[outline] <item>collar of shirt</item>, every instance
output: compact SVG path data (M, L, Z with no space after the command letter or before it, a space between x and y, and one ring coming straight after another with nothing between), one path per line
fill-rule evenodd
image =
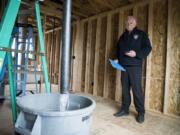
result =
M134 34L137 29L137 27L136 27L130 32L126 29L125 28L125 33L129 35L130 35Z

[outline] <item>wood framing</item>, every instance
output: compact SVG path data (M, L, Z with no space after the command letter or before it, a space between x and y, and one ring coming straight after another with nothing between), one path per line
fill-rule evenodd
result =
M88 28L87 37L87 41L86 56L86 63L85 78L85 91L87 94L90 88L90 69L91 55L91 45L92 39L91 41L92 31L92 20L89 20L88 23Z
M112 25L111 18L112 20L112 15L110 12L107 17L107 25L106 40L106 45L105 60L105 70L104 75L105 73L104 78L104 88L103 97L108 98L109 94L109 81L108 83L109 78L108 71L110 67L108 59L109 59L110 48L111 42L111 36L112 32L111 34Z
M168 20L167 35L167 42L166 57L166 66L165 81L165 87L164 98L163 113L166 114L167 114L168 106L169 86L170 70L170 69L171 63L170 65L171 59L170 61L171 55L171 28L172 24L171 22L172 16L171 18L172 12L171 13L172 9L172 0L168 0Z
M145 108L148 109L149 109L149 100L150 84L151 68L151 60L152 54L150 54L147 59L146 64L146 81L145 85L146 83L145 90ZM153 18L153 0L151 0L151 2L149 4L149 9L148 7L149 12L148 17L148 32L149 38L152 44L152 34L153 20L152 22Z
M81 85L82 69L83 49L83 44L82 40L83 42L84 32L84 22L82 22L78 21L76 27L77 25L77 32L75 40L74 48L73 69L74 73L73 71L73 84L72 89L75 91L81 91Z
M95 57L94 72L94 84L93 91L93 95L97 96L98 94L98 87L99 83L98 79L99 71L99 67L101 67L100 63L99 65L100 58L100 54L99 56L100 50L100 43L101 25L102 21L100 16L97 20L97 25L96 36L96 40L95 47L96 45L95 50Z
M76 92L84 92L98 96L114 100L120 104L122 97L122 92L120 76L121 73L112 68L108 60L110 58L115 59L115 52L116 42L125 29L125 20L128 15L134 15L137 19L139 28L147 33L152 44L152 51L143 65L143 89L145 93L145 106L146 110L151 110L151 111L179 117L180 115L180 110L179 73L179 45L178 47L179 39L179 23L177 18L179 18L179 0L156 0L134 1L128 1L129 5L114 9L116 3L118 3L118 0L110 4L111 0L98 1L94 0L88 0L85 7L81 8L83 1L73 0L73 8L77 8L72 12L76 15L80 17L80 20L73 22L72 27L77 32L73 32L73 53L72 55L73 59L72 86L72 90ZM52 73L54 79L51 81L58 84L59 66L51 66L58 62L60 57L60 46L61 23L56 22L57 26L54 30L55 34L54 40L56 41L54 48L49 47L52 43L52 25L51 23L53 18L47 15L46 30L45 35L48 70ZM62 9L62 5L56 5L56 8ZM112 11L104 11L103 6ZM87 13L94 6L94 11ZM33 18L28 19L33 22ZM124 4L126 5L127 0Z
M121 83L121 79L120 78L121 76L121 72L119 71L117 71L116 76L116 86L115 97L115 101L120 102L121 102L122 92ZM120 37L124 30L124 29L123 25L125 20L124 19L124 14L123 13L125 12L121 11L119 13L119 35L118 33L119 37Z

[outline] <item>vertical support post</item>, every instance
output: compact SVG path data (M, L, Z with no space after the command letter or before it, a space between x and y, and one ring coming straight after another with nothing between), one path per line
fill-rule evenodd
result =
M92 42L91 38L92 34L92 20L90 20L92 19L88 20L88 24L87 37L87 41L86 56L86 60L85 75L85 93L88 93L90 88L90 69L91 55L91 46Z
M10 88L11 101L12 109L12 113L13 123L15 124L17 118L16 105L16 97L14 83L14 77L12 69L12 61L11 52L9 52L7 53L8 59L8 72L9 76Z
M39 3L37 0L35 3L36 17L37 21L38 33L39 38L40 50L41 53L45 53L44 44L42 29L41 22L40 10ZM49 93L50 93L50 82L49 84L48 74L46 60L45 55L41 55L42 66L44 75L45 84L46 88L46 92Z
M169 83L170 76L171 66L171 61L172 53L171 55L172 51L171 46L172 42L171 44L172 37L171 33L172 19L172 1L170 0L168 0L168 19L167 34L167 47L166 51L167 49L166 56L166 64L165 79L165 84L164 97L163 112L164 114L168 114L168 106L169 102L168 97L169 99L168 95L169 97L169 86L170 88Z
M99 73L99 68L100 64L99 66L100 58L100 51L101 37L101 30L102 18L100 17L98 17L97 22L96 38L95 49L95 57L94 72L94 84L93 91L93 95L97 96L98 94L98 86L99 82L97 81L99 81L98 76L99 76L98 71Z
M69 0L65 0L64 2L63 9L63 21L62 38L62 55L61 59L62 57L61 64L61 73L60 88L60 92L61 94L65 94L68 93L70 84L69 85L70 81L70 69L71 61L70 63L71 58L70 60L71 48L71 41L70 43L71 37L71 4L72 6L71 2L73 1Z
M147 111L149 108L149 97L151 82L151 69L152 71L151 66L152 66L151 63L151 59L152 55L151 52L147 59L146 70L146 81L145 85L146 83L145 90L145 107ZM153 5L154 1L153 3L154 0L151 0L149 3L149 7L148 11L149 9L148 13L149 11L148 18L148 32L150 41L152 42L153 25Z
M115 97L115 101L120 102L121 104L122 94L121 79L120 80L121 76L121 72L120 71L116 71L116 86ZM124 22L124 18L123 15L124 17L124 12L122 9L119 13L119 29L118 33L119 37L118 35L119 38L123 32L124 28L123 26Z
M111 20L112 18L112 14L110 12L107 17L107 25L106 40L106 45L105 60L105 67L104 82L104 89L103 96L104 98L108 98L109 94L109 77L110 77L108 72L109 70L109 66L108 59L110 54L108 53L110 53L111 39L112 22Z

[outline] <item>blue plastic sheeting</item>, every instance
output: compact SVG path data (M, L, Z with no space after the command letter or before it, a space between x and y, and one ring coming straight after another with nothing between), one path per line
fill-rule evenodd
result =
M122 71L126 71L126 69L118 63L110 59L109 60L110 62L112 67L118 70Z

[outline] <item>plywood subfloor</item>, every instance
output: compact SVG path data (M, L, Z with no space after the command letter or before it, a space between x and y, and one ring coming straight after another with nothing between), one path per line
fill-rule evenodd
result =
M114 101L100 98L98 97L93 97L89 95L88 95L96 100L97 105L93 115L93 121L91 129L91 135L180 135L180 119L175 119L163 116L163 115L153 113L149 112L146 113L145 121L143 124L139 124L135 121L135 117L136 113L132 108L130 115L125 117L119 118L114 117L113 114L114 113L118 110L119 106ZM11 108L10 103L8 100L3 103L5 104L0 104L0 135L13 135L13 127L11 121Z
M96 98L97 106L93 116L94 116L93 121L92 129L91 131L92 135L180 135L180 119L176 119L168 117L166 117L163 115L150 112L146 112L145 118L145 122L142 124L137 123L135 119L136 113L132 108L129 116L127 116L119 118L114 117L113 114L114 113L118 110L119 106L113 101Z

